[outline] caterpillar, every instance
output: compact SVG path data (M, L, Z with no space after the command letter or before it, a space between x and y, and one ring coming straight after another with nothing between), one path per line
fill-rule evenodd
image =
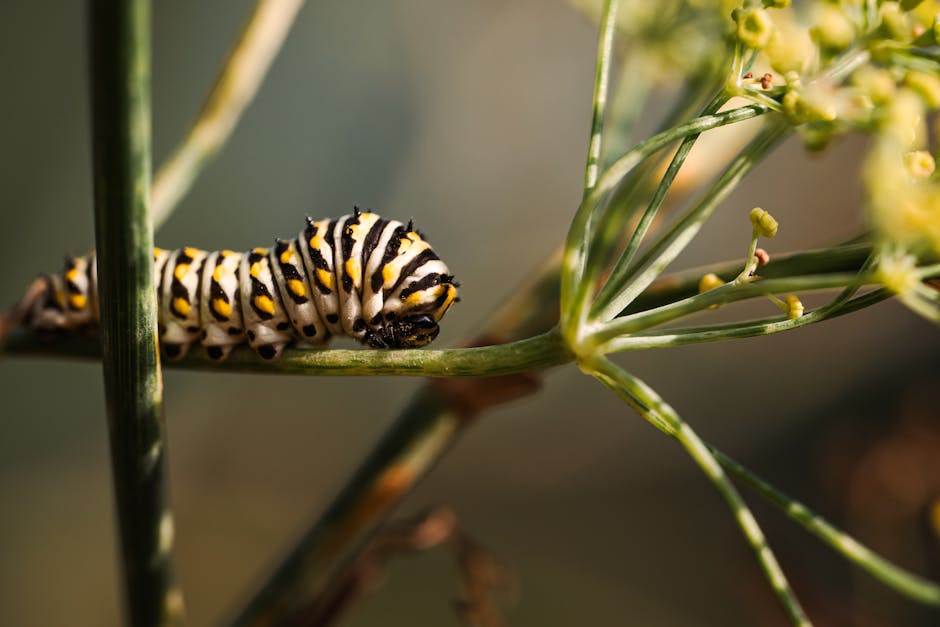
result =
M158 332L165 355L172 360L180 359L198 341L213 360L224 360L236 346L247 342L263 359L276 360L287 345L299 342L322 347L334 336L348 336L371 348L417 348L432 342L440 332L438 323L457 298L458 282L411 222L404 224L355 207L353 214L316 221L309 218L295 240L275 239L275 246L241 253L228 250L206 251L191 247L154 251L154 276L158 299ZM20 306L24 323L41 333L75 332L96 327L98 320L96 258L94 253L81 257L67 257L62 273L40 276Z

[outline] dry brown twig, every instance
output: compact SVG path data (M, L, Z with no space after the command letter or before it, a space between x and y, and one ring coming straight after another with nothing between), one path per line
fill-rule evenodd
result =
M320 627L336 623L352 605L380 587L385 578L386 569L392 558L425 551L442 546L450 552L457 567L460 596L453 604L458 617L469 627L504 627L503 610L497 601L497 592L508 591L511 600L517 587L514 575L488 550L480 545L459 527L457 517L451 509L436 508L411 518L390 524L380 530L375 537L344 572L335 577L326 591L302 611L296 613L291 624Z

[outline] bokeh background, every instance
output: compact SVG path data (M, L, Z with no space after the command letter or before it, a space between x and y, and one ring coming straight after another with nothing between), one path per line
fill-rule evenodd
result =
M335 216L357 204L417 222L462 281L462 301L446 318L440 346L469 335L559 245L580 195L596 41L595 25L561 0L308 2L256 100L223 153L157 236L159 245L246 249L298 231L304 215ZM540 395L487 413L400 509L402 516L435 504L451 506L465 529L515 571L520 589L506 616L512 625L779 625L784 620L723 503L683 452L573 366L550 372ZM938 391L940 333L894 303L791 334L624 356L620 361L659 390L705 437L901 562L924 573L937 568L937 541L923 519L923 505L940 489ZM177 525L177 565L192 625L213 625L240 600L329 501L421 382L389 378L301 378L169 371L165 377L171 487ZM100 364L12 357L0 359L0 625L120 625L119 587ZM36 273L59 269L62 253L82 254L93 246L85 23L80 3L9 3L0 6L0 196L0 299L11 305ZM750 228L744 214L757 203L771 210L782 224L770 252L829 244L854 234L860 226L857 166L863 143L847 139L820 156L807 157L798 143L786 144L730 199L682 260L682 267L744 255ZM252 2L155 2L153 33L153 117L155 164L165 157L190 123ZM859 574L768 506L754 506L812 615L822 625L928 625L938 618ZM456 625L454 566L441 550L392 562L384 586L348 614L342 625Z

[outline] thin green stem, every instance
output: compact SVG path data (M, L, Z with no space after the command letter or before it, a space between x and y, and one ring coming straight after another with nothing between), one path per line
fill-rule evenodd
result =
M590 229L589 219L598 208L600 202L608 192L616 186L642 161L665 146L690 135L696 135L708 130L759 116L767 111L766 107L752 104L716 114L697 118L656 135L637 145L613 164L598 180L593 190L581 203L572 222L566 241L562 262L561 305L563 334L570 339L575 335L579 320L571 314L573 304L583 299L590 287L580 280L589 251L589 241L593 234Z
M619 183L605 204L605 210L597 220L591 255L587 262L588 266L595 264L600 267L606 267L612 262L614 245L623 241L625 228L638 206L640 196L652 187L650 183L662 165L658 159L647 159ZM703 101L714 101L715 82L718 78L708 71L690 78L690 83L686 84L656 132L663 132L697 115L703 108ZM629 63L639 54L628 56L628 66L623 69L621 85L628 85L630 98L636 97L633 90L639 68L631 73ZM616 151L609 132L605 142L605 152L612 154L622 154L628 146ZM627 96L620 94L618 100ZM605 169L609 168L611 164L606 164Z
M599 163L602 147L602 137L604 118L606 110L611 58L615 29L618 0L605 0L603 5L595 66L595 77L592 101L592 121L582 199L582 204L589 198L597 183ZM584 273L588 252L589 242L585 238L580 244L582 254L579 260L569 270L574 273L573 286L583 282ZM585 216L586 223L583 234L586 238L593 229L590 223L593 219L593 212ZM567 299L565 282L562 286L562 299L563 307Z
M617 86L612 101L610 112L611 121L602 145L600 167L606 169L612 157L620 154L629 148L629 138L651 93L652 83L648 60L645 56L643 46L634 46L625 52L618 74Z
M563 344L556 329L539 335L510 343L474 348L426 350L371 350L339 349L323 350L291 348L285 350L280 360L272 363L259 357L246 347L237 348L226 361L219 363L196 349L191 351L182 359L165 365L172 367L222 372L229 372L348 376L367 375L441 377L484 377L538 370L570 362L572 358ZM101 357L98 343L91 337L70 337L51 343L24 329L16 329L8 337L6 351L11 353L59 355L93 358Z
M152 192L152 212L155 229L164 223L182 198L191 188L198 176L229 138L242 114L254 98L271 64L279 51L304 0L257 0L253 11L228 57L197 119L182 142L162 165L154 178Z
M92 97L94 192L102 357L118 529L128 623L139 626L173 625L182 622L183 596L174 583L172 566L173 520L166 493L164 426L162 412L162 387L156 331L157 312L152 263L153 231L149 215L150 169L150 3L146 0L92 0L89 5Z
M710 447L710 451L726 470L743 481L811 533L885 585L918 602L940 607L940 584L930 581L893 564L836 527L798 501L792 499L719 450Z
M761 336L787 331L850 313L873 305L893 297L892 293L885 289L879 289L839 304L836 308L827 307L807 313L795 319L782 319L778 317L766 319L698 327L689 327L636 333L626 337L613 339L601 345L598 350L604 354L630 350L672 347L684 345Z
M715 456L689 425L651 388L641 380L627 372L605 358L598 358L581 367L594 376L656 427L677 439L691 457L699 466L731 509L738 525L753 551L761 568L792 624L804 627L811 625L754 516Z
M626 279L627 270L648 231L651 224L687 157L700 135L692 135L684 138L672 158L653 195L627 243L592 305L589 315L593 316L596 312L596 303L605 302L622 288L622 284ZM714 114L727 99L721 95L712 99L700 115ZM593 283L602 266L598 262L589 274L591 278L588 282ZM603 259L607 255L594 255Z
M592 335L592 341L599 343L659 325L696 312L702 311L716 305L722 305L750 298L785 292L796 292L836 288L865 283L866 279L853 274L833 274L790 277L775 279L754 280L739 284L732 282L702 293L649 310L624 316L599 325Z
M597 182L599 165L602 151L602 141L604 121L607 104L612 51L619 0L604 0L600 22L601 30L598 42L597 54L595 66L595 79L592 100L592 120L584 182L584 196L588 195Z
M740 274L734 279L734 283L741 283L750 279L751 276L758 264L758 262L755 255L759 238L759 234L755 228L752 235L747 254L745 258L744 267Z
M872 245L862 241L826 248L789 253L774 254L769 264L760 269L760 277L764 279L850 272L860 272L872 250ZM732 281L739 271L741 261L724 261L661 276L622 313L628 314L650 309L698 294L701 277L708 273L713 273L726 282Z
M744 177L790 130L784 123L776 122L764 129L740 154L729 166L698 203L697 203L654 243L644 256L634 263L625 276L633 279L623 289L611 296L608 302L597 302L597 320L608 320L618 315L635 298L647 288L682 251L697 234L706 220L737 186Z

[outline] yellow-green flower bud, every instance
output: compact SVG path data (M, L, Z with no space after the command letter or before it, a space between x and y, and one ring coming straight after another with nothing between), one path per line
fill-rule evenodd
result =
M916 179L927 179L932 175L935 169L935 161L932 155L926 151L912 151L904 154L904 164L911 176Z
M789 294L785 299L787 310L787 318L790 320L794 320L802 316L804 312L804 305L795 294Z
M909 71L904 78L904 83L918 94L922 99L929 109L934 109L940 108L940 77L934 74L920 71Z
M791 2L790 0L761 0L765 8L775 8L779 9L786 8L790 6Z
M852 23L840 7L829 5L821 5L816 16L816 25L810 29L811 37L823 48L829 51L841 51L851 45L855 38L855 29Z
M798 75L810 69L817 55L817 50L809 35L808 31L790 19L780 19L776 21L773 33L763 52L773 69L783 75L792 72Z
M703 275L699 283L698 288L699 294L719 287L725 283L720 277L713 273L708 273Z
M869 65L864 65L852 75L852 82L876 104L883 104L889 102L896 92L896 83L894 78L889 70L877 68Z
M782 101L783 110L797 124L812 122L832 121L836 119L838 114L836 101L832 98L832 93L813 85L806 89L792 89L785 94Z
M905 150L922 146L924 139L924 122L926 114L924 101L911 89L903 88L898 90L896 95L883 109L880 121L880 131L885 137L889 137L900 145Z
M735 12L733 16L737 23L737 37L740 42L749 48L758 49L764 48L769 42L774 30L773 22L768 12L762 9L745 9Z
M905 42L912 39L913 33L912 25L908 15L904 13L899 5L894 2L884 2L881 7L881 22L882 30L886 36L894 40Z
M770 239L776 235L778 228L778 223L771 214L759 207L755 207L750 212L749 217L755 232Z

